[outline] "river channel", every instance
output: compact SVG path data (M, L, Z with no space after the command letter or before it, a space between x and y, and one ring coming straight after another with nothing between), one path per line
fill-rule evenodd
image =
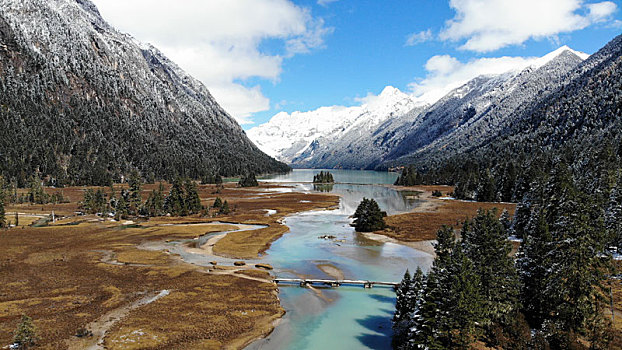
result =
M336 184L330 188L321 189L341 196L339 209L326 211L313 211L287 217L284 222L291 230L273 244L262 259L276 267L274 273L279 277L334 278L324 271L335 273L340 271L346 279L355 279L396 282L400 280L406 269L415 270L418 266L427 271L433 258L425 253L396 243L383 243L369 239L358 233L350 226L352 214L363 197L374 198L388 215L409 211L419 205L419 201L410 194L397 191L384 185L393 183L398 174L386 172L330 170L334 177ZM391 332L391 322L395 301L394 291L389 287L375 287L369 290L359 286L343 286L334 289L326 288L312 289L280 285L279 297L287 313L271 335L250 345L247 349L390 349ZM312 192L316 190L311 182L318 170L300 169L285 175L274 176L262 180L281 183L295 191ZM327 240L321 236L333 236Z

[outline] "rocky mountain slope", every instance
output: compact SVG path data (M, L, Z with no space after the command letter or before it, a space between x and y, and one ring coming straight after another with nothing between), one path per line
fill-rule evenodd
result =
M493 154L502 153L507 157L535 154L544 152L556 154L564 149L579 158L582 152L594 152L595 145L617 144L622 126L622 35L617 37L596 53L564 74L559 74L560 65L566 67L565 60L577 60L566 55L540 68L548 73L537 81L532 81L532 86L541 87L534 98L525 101L509 112L502 122L496 124L488 117L474 123L470 130L460 131L449 137L439 139L428 148L388 162L383 165L414 163L422 165L437 164L445 159L460 157L470 154L477 158L490 158ZM558 84L551 84L551 79L557 78ZM608 152L607 147L601 146L601 151Z
M249 137L268 153L296 167L335 168L373 168L404 163L421 153L430 154L459 145L465 146L484 142L489 135L494 135L512 121L507 117L533 100L543 98L557 89L564 81L566 75L589 56L566 47L562 47L534 61L526 69L510 71L503 74L477 77L449 93L431 105L426 105L394 88L387 88L377 99L391 101L390 97L399 96L399 101L413 101L400 104L385 103L383 108L370 113L358 113L361 107L364 111L367 106L337 109L336 107L322 108L312 112L276 115L270 122L249 131ZM313 124L326 128L321 133L313 132ZM273 147L269 142L282 142L281 146ZM357 113L345 114L353 110Z
M308 166L315 167L329 162L321 160L329 156L330 151L336 157L351 157L354 152L334 147L348 142L345 140L370 140L372 135L389 120L398 117L415 108L420 108L422 103L393 87L388 86L380 94L360 106L348 107L339 106L323 107L313 111L288 113L283 112L276 115L267 123L249 130L248 135L262 150L282 161L299 166ZM340 167L339 160L330 161L331 167ZM342 167L351 167L349 163Z
M103 184L134 169L140 170L144 176L169 179L177 175L194 177L217 172L223 175L233 175L251 171L259 173L287 170L286 166L263 153L250 141L236 122L223 110L199 81L191 77L152 46L140 43L130 36L119 32L106 23L90 0L0 0L0 174L21 182L33 174L51 177L60 183Z
M397 159L396 164L420 157L439 157L441 153L447 153L451 150L464 150L464 148L477 147L496 135L515 120L517 116L535 101L544 99L568 81L567 77L587 56L563 46L539 60L534 64L519 72L512 72L492 77L478 77L450 93L439 101L416 120L404 139L399 142L385 160Z

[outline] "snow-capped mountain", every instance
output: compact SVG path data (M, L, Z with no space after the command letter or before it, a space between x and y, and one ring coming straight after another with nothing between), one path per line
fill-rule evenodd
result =
M313 150L318 148L324 142L331 144L337 141L345 135L355 133L362 134L374 132L376 128L388 119L404 114L422 103L393 87L389 86L384 89L380 95L369 98L360 106L347 107L341 106L322 107L316 110L308 112L295 112L291 114L283 112L276 115L268 122L260 126L248 130L247 134L256 144L260 149L282 161L290 163L298 163L314 156ZM304 158L300 157L304 154Z
M404 138L397 143L386 159L395 159L406 155L428 151L446 149L459 146L471 147L477 142L481 143L488 137L499 134L502 128L512 122L516 112L533 101L543 98L564 84L566 75L576 68L588 55L563 47L544 56L522 70L512 71L494 76L481 76L452 91L424 112L423 116L419 117L406 133Z
M296 167L333 168L372 168L415 153L452 146L456 142L469 142L488 133L498 133L503 126L510 122L506 117L527 102L544 96L562 85L564 76L589 56L564 46L546 55L530 61L526 65L502 74L479 76L448 92L445 96L429 105L416 98L389 87L377 98L381 103L382 108L376 108L376 103L357 107L324 107L311 112L279 113L265 124L250 130L247 135L264 151ZM393 101L404 101L397 104Z
M88 0L0 0L0 104L3 108L0 125L0 172L19 179L34 172L72 183L107 183L110 177L120 176L137 167L146 176L152 175L157 178L170 178L177 175L199 177L204 173L239 174L247 171L262 172L286 170L286 166L265 155L250 141L237 123L217 103L203 84L186 73L153 46L140 43L129 35L119 32L104 21L94 4Z

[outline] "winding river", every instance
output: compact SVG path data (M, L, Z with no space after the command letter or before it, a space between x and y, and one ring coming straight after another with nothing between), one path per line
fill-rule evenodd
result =
M276 266L275 274L279 277L297 277L334 278L335 274L342 273L345 278L384 281L399 281L407 268L413 271L418 265L425 270L431 265L432 256L403 245L373 241L353 231L350 217L363 197L374 198L389 215L410 210L419 204L418 200L383 185L393 183L397 177L396 173L363 171L330 170L337 182L329 191L341 197L340 208L336 210L309 212L287 217L284 221L291 231L272 244L262 260ZM394 309L395 295L391 287L375 287L370 289L354 286L344 286L334 289L325 288L311 289L294 286L279 286L281 303L288 312L271 335L250 345L249 349L390 349L391 333L391 319ZM314 191L311 181L318 170L295 170L289 174L274 176L265 180L292 186L298 191ZM335 236L330 239L318 238L321 236Z

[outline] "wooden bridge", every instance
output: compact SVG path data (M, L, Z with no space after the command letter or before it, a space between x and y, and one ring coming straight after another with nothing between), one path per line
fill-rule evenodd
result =
M288 278L275 278L274 282L278 284L297 284L301 287L306 287L316 285L326 286L333 287L338 287L342 285L361 285L365 288L372 288L374 285L396 287L400 283L392 282L369 281L365 280L340 280L318 279L310 279Z

